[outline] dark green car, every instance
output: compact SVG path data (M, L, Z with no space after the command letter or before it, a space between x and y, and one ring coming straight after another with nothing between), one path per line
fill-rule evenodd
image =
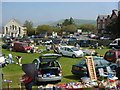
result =
M107 61L104 59L102 58L104 57L100 57L94 56L96 57L93 57L95 68L97 76L98 74L98 68L103 68L106 72L106 67L109 66L110 66L112 70L115 70L117 66L117 64ZM72 69L71 72L76 75L78 75L82 77L83 76L89 76L89 74L86 63L86 62L85 58L84 60L82 60L76 64L72 65Z

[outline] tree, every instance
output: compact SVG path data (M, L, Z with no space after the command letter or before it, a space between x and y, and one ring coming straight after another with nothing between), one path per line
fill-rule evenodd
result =
M37 28L37 32L38 34L45 33L43 34L48 33L52 33L53 29L51 26L47 25L39 25Z
M96 31L96 27L94 25L88 24L83 24L77 27L83 30L83 32L95 32Z
M28 36L33 28L33 23L31 21L27 21L27 19L24 24L24 27L26 27L27 34Z
M29 36L37 34L36 33L36 29L32 29L34 28L28 30L30 31L27 33L28 35Z
M73 18L72 17L69 19L65 19L63 23L62 22L62 26L73 25L75 24Z
M109 23L106 27L106 31L109 33L110 32L115 36L117 37L115 38L120 37L120 10L118 13L118 17L117 17L113 19L112 19L111 23Z
M74 25L66 25L68 26L64 26L62 27L62 31L63 31L69 34L69 33L73 33L77 31L77 27Z
M75 24L73 18L71 16L69 23L70 25L74 25Z

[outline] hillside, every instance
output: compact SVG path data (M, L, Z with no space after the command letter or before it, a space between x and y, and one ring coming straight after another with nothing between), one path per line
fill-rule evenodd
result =
M94 20L90 20L78 19L74 19L74 21L76 25L89 24L96 25L96 21ZM55 26L59 23L61 23L65 20L63 19L60 20L55 22L49 25Z

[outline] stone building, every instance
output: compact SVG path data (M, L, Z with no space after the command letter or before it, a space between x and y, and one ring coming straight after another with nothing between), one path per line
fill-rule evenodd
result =
M118 15L118 10L114 9L113 11L112 9L112 14L110 15L98 15L96 22L97 22L97 29L98 33L103 33L106 28L107 25L111 22L112 22L112 19L116 18Z
M20 22L15 19L10 20L5 26L4 24L3 31L3 36L8 35L14 37L20 37L18 36L23 37L25 34L26 36L26 31L25 30L26 28L22 26L24 25L20 24Z

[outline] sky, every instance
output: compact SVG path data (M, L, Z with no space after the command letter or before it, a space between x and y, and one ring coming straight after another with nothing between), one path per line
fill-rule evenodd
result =
M98 15L106 15L111 14L113 9L118 9L118 2L2 2L2 15L1 13L2 21L2 25L6 24L9 21L14 18L23 23L27 20L32 21L34 25L35 24L44 24L48 22L59 21L57 20L63 19L67 19L71 17L73 17L73 19L81 19L92 20L96 20Z

